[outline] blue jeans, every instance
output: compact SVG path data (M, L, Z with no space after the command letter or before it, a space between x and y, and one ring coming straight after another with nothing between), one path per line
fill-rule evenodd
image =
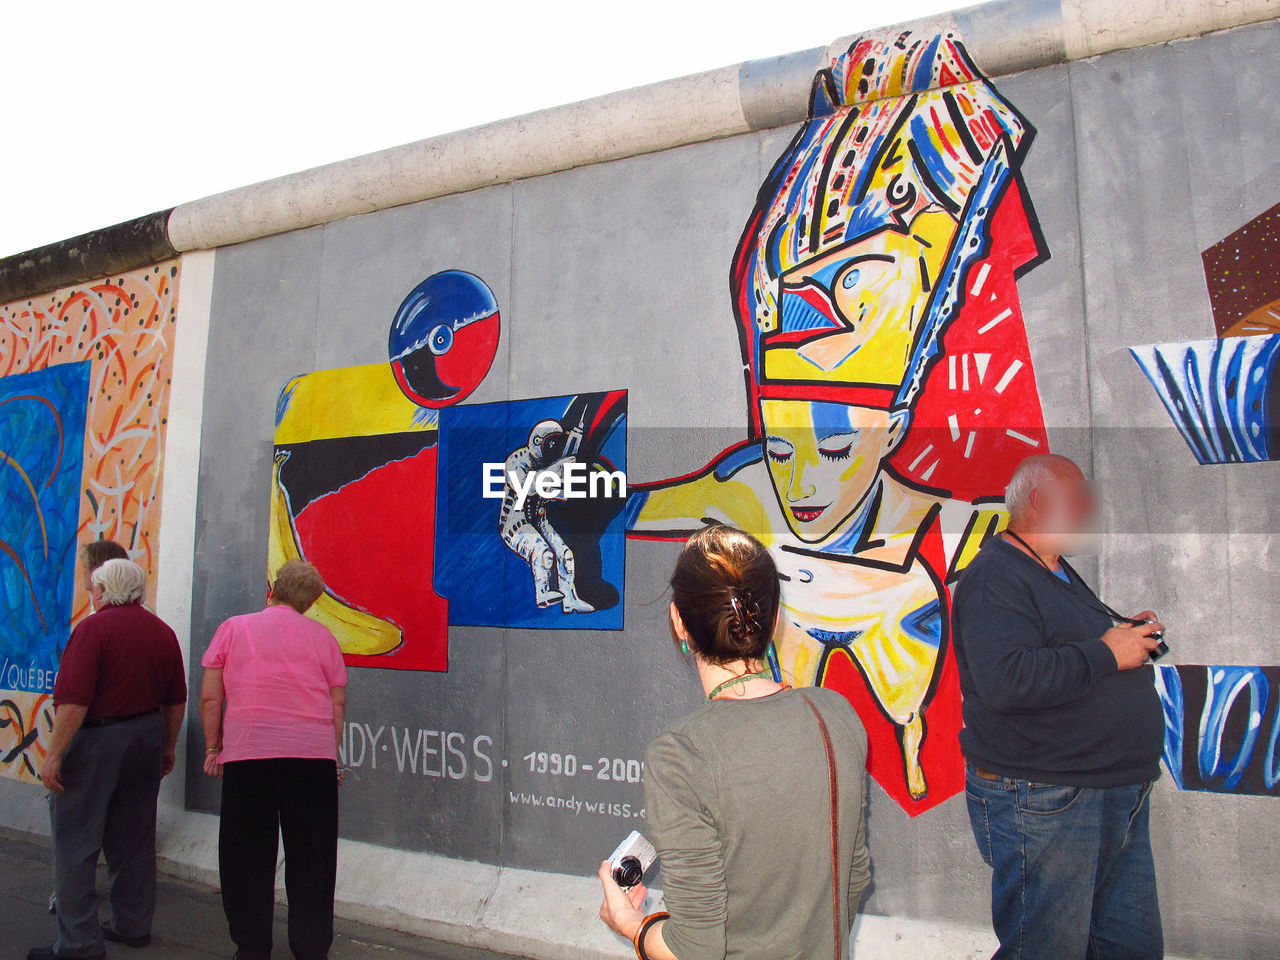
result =
M966 801L973 831L982 858L992 869L992 920L1001 945L991 960L1158 960L1163 957L1163 939L1149 835L1149 784L1109 788L1080 788L1008 778L985 779L969 766L966 773Z

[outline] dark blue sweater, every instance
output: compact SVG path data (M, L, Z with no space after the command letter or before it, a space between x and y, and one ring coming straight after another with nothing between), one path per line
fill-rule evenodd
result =
M1100 637L1113 623L1076 576L1067 583L999 536L988 541L963 573L954 592L953 634L963 696L964 729L960 735L962 751L968 762L997 774L1035 781L1089 787L1133 785L1157 778L1163 743L1163 711L1148 667L1119 672L1114 656Z

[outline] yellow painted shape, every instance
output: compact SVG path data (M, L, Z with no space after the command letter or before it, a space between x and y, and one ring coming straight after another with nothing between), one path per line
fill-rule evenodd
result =
M748 483L735 479L720 481L711 473L688 482L650 491L635 525L634 532L643 535L647 529L669 529L674 525L695 529L701 526L704 518L712 518L750 533L768 546L776 540L769 515L761 498L768 491L758 491Z
M284 388L289 397L285 412L275 431L275 445L358 436L368 436L437 429L438 412L420 406L407 398L396 381L389 362L318 371L295 378Z
M995 530L996 535L1006 527L1008 519L1008 511L1001 506L974 505L974 512L976 518L969 529L967 537L959 544L953 564L956 573L964 570L977 554L984 542L984 534L992 518L999 518Z
M783 284L798 283L826 267L854 257L873 256L891 258L892 262L881 260L861 261L837 274L831 296L850 327L815 338L800 346L770 347L765 339L764 374L767 381L809 381L900 386L908 367L918 325L928 303L957 230L957 222L946 212L932 208L916 215L907 232L883 230L855 244L841 247L799 266L783 276ZM842 278L851 277L853 269L858 271L856 282L846 288ZM873 187L884 174L878 168Z

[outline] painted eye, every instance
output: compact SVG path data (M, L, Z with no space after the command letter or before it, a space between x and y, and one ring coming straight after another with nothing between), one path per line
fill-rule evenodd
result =
M819 454L823 457L830 460L837 461L848 459L851 453L852 443L848 443L842 447L833 449L819 447Z
M848 271L842 280L841 285L846 289L851 289L857 285L861 278L861 274L860 270L855 268Z
M432 353L437 356L446 353L452 345L454 337L452 328L445 324L438 324L429 334L429 347Z
M786 463L790 461L794 454L794 450L789 444L779 443L769 443L766 448L767 455L773 461L780 464Z

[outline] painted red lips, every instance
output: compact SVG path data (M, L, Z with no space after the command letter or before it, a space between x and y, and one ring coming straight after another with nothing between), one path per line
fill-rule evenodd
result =
M793 515L798 521L806 523L814 521L827 509L827 505L817 507L796 507L794 506L790 508Z

